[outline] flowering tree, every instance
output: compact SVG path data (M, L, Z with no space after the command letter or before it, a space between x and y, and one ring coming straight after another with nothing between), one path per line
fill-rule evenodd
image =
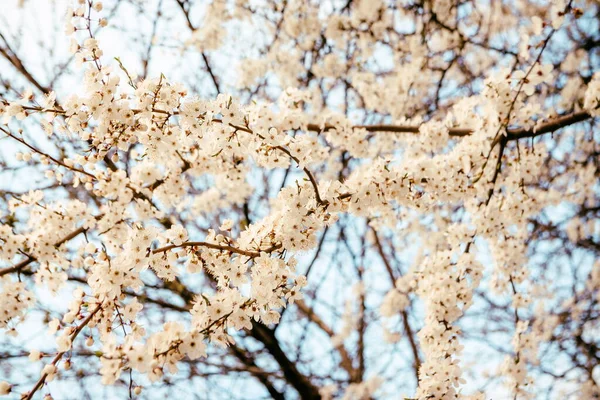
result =
M30 0L12 1L0 31L0 379L0 394L15 398L153 398L184 394L199 398L360 399L405 397L409 399L600 398L600 213L598 108L600 99L600 8L595 0L509 1L386 1L382 0L306 1L78 0L68 4Z

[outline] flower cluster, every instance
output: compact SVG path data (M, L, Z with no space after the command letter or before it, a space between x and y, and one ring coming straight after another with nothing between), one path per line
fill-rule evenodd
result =
M521 42L518 51L485 47L495 42L473 40L457 21L463 13L446 0L399 10L380 1L357 1L324 21L327 10L311 3L289 1L271 11L282 15L274 39L259 59L243 58L242 85L278 81L278 96L265 95L268 101L247 102L222 92L204 53L225 46L224 22L258 18L252 7L215 0L204 8L206 23L194 27L186 2L179 2L192 33L183 45L200 52L219 94L212 99L197 98L186 86L163 75L139 79L120 62L108 65L95 29L107 27L99 0L81 0L68 12L65 30L72 40L70 48L83 70L81 88L57 100L57 94L25 92L19 100L0 100L0 133L20 146L14 165L41 170L44 182L66 193L37 190L11 195L0 215L0 328L14 334L43 289L55 294L77 281L66 312L48 319L49 334L55 336L55 357L41 368L40 380L27 397L72 365L70 359L80 334L99 360L103 384L116 384L127 370L153 382L178 371L184 361L206 358L213 347L234 348L238 331L251 332L280 323L287 307L296 303L301 310L309 272L324 245L325 232L339 225L338 239L352 255L360 281L351 286L334 330L309 312L307 317L326 332L349 377L346 385L331 384L314 391L324 398L363 399L385 392L384 378L367 373L362 352L357 366L347 357L346 346L357 335L363 353L366 321L377 324L388 343L410 342L416 379L415 399L484 399L484 393L462 394L467 377L462 323L483 290L509 301L507 306L512 343L498 373L515 396L532 397L535 381L528 369L540 363L542 344L555 340L557 327L597 306L600 281L597 262L582 288L574 284L569 301L557 307L543 280L530 270L532 238L558 231L544 213L569 201L580 208L556 238L597 251L598 224L590 215L597 211L597 142L578 132L563 141L527 144L521 139L532 139L599 115L600 73L571 80L549 95L553 82L577 71L583 58L574 52L560 66L542 59L542 53L565 19L578 18L570 2L554 1L543 16L521 9L529 24L518 32ZM514 68L486 65L481 53L459 58L460 52L478 47L514 58ZM148 303L179 311L185 318L143 325ZM482 88L457 101L446 100L445 78L460 86L476 77ZM358 233L362 254L353 254L346 218L361 222L370 234ZM29 140L21 127L38 124L56 149ZM370 271L373 252L384 266L390 282L363 279ZM398 22L416 12L415 33L398 35ZM496 18L488 27L500 37L515 27ZM422 306L414 332L407 314L416 302ZM147 296L147 289L168 292L181 303ZM581 385L583 393L599 393L591 377ZM312 251L316 258L305 271L302 259ZM407 262L396 257L401 244L408 248ZM29 353L33 363L44 359L39 349ZM0 395L11 392L11 384L0 381ZM432 87L428 67L440 82ZM130 391L139 395L142 386L130 385ZM401 319L403 334L394 324Z

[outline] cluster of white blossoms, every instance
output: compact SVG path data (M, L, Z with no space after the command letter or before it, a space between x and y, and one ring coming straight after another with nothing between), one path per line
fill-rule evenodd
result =
M191 97L185 87L162 76L134 83L117 65L103 65L102 49L91 32L92 15L103 10L100 1L81 1L70 11L66 31L73 36L72 50L86 70L81 90L58 105L53 94L42 99L28 93L22 100L0 105L1 131L26 147L18 162L43 166L47 178L67 188L82 188L99 202L53 200L37 190L11 200L10 213L28 213L28 226L17 230L6 224L0 225L0 260L9 264L0 278L0 329L14 331L36 299L17 275L28 270L37 285L57 293L74 271L87 286L75 292L67 314L48 323L56 339L57 357L42 368L42 383L55 377L61 357L70 351L83 328L92 328L86 343L100 352L102 383L114 384L126 369L147 375L152 382L177 371L179 361L206 356L209 344L226 346L234 342L232 332L252 328L254 323L278 324L283 308L300 299L308 280L296 272L297 256L318 246L318 235L345 213L367 218L376 229L393 229L404 209L423 216L433 212L442 231L428 232L416 265L396 280L379 307L383 322L403 312L415 297L424 303L424 318L418 337L424 359L419 371L417 399L485 398L481 392L467 397L460 392L465 379L459 359L463 350L459 320L472 304L486 268L474 255L475 239L485 241L493 257L490 287L497 293L510 295L516 318L512 356L506 358L501 371L515 395L530 396L527 364L536 362L538 348L558 321L538 318L533 325L519 319L520 311L538 307L542 316L544 294L535 297L526 287L533 284L526 268L528 218L568 197L575 199L591 188L571 191L528 189L528 184L539 180L548 151L542 145L507 153L507 141L520 138L508 126L523 126L522 138L551 121L540 103L526 103L539 86L552 79L553 66L533 59L528 70L501 71L485 79L483 91L450 107L441 119L422 122L420 118L402 119L412 107L399 100L428 80L420 70L424 54L418 54L392 75L371 82L358 71L345 71L346 62L333 53L313 73L325 79L349 73L363 95L365 107L392 115L396 122L417 124L417 135L408 138L392 130L382 134L356 124L346 115L325 110L311 90L284 90L276 105L263 103L246 105L224 93L209 101ZM143 304L134 297L144 286L143 276L152 275L162 283L176 285L179 274L208 274L211 290L193 295L189 324L170 322L155 330L137 323ZM206 229L203 235L188 229L174 215L202 215L243 205L253 193L251 174L257 168L268 170L297 166L303 175L269 199L269 214L253 222L228 220ZM356 12L327 22L327 37L344 42L350 29L366 54L370 34L382 39L391 20L382 2L357 1ZM50 137L74 137L80 150L57 158L28 143L11 127L16 121L39 122ZM221 42L217 15L230 14L224 2L214 1L206 12L212 22L195 31L189 43L203 50L219 48ZM340 329L332 337L333 347L339 347L357 328L361 315L349 299ZM345 398L370 398L382 384L376 376L348 386ZM582 96L584 112L598 116L600 81L596 73ZM463 40L457 31L441 30L432 41L433 51L441 51ZM311 48L319 37L312 37L309 25L288 25L286 34L299 36L299 47ZM560 29L559 16L549 27L537 16L523 40L543 41L543 29ZM244 82L264 72L264 64L247 62ZM345 176L327 171L339 171L342 153L357 161ZM434 10L443 25L451 2L435 2ZM464 206L465 218L460 222L452 221L446 210ZM210 189L195 192L193 182L201 178L213 183ZM363 297L367 288L357 286L351 299ZM597 288L600 284L597 270L587 284ZM285 15L304 12L299 1ZM556 2L553 11L569 8L566 2ZM379 87L394 84L394 102L389 91ZM10 390L6 383L0 383L0 394ZM277 65L286 61L271 58L266 62ZM306 18L320 24L318 14ZM400 339L386 329L392 342Z
M5 329L9 329L9 322L16 319L22 318L26 312L28 308L34 304L34 298L32 293L27 290L24 282L15 282L9 277L2 277L1 288L2 286L2 294L4 299L0 308L0 313L1 317L0 322L0 328ZM16 331L12 330L13 334L16 334Z

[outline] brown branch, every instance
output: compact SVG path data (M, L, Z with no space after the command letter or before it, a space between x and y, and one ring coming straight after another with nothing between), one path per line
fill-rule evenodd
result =
M156 249L152 251L153 254L162 253L176 248L191 247L204 247L217 250L225 251L242 255L247 256L252 258L259 257L262 252L270 253L277 250L283 246L280 244L276 244L267 249L260 251L253 251L245 250L228 245L221 245L213 243L199 241L197 242L187 242L177 245L172 244Z
M295 303L300 311L312 322L322 330L331 338L335 336L335 333L332 328L327 325L314 311L314 310L307 305L303 300L296 300ZM349 354L341 342L339 345L335 347L341 357L340 366L347 371L351 379L355 376L356 372Z
M516 140L527 137L533 137L552 132L576 123L590 119L592 116L588 111L581 111L559 117L542 124L536 128L524 129L526 128L507 129L507 137L509 141ZM419 133L420 126L402 125L386 125L357 125L352 127L355 129L365 129L370 132L407 133ZM475 131L467 128L449 128L449 136L458 137L467 136ZM309 124L307 128L310 131L318 132L330 129L336 129L336 126L330 125L321 126L317 124ZM499 143L498 137L493 144Z
M219 81L214 73L209 61L208 57L205 52L201 52L201 55L207 70L215 87L217 94L220 94L221 92Z
M162 6L162 0L160 0L157 6L157 10L156 15L153 22L152 29L146 50L146 56L142 60L143 69L142 76L145 80L146 79L148 72L149 65L151 58L153 46L153 40L156 35L159 20L162 14L161 10ZM131 79L130 77L130 83L133 83ZM131 85L135 88L137 86Z
M23 139L16 136L9 131L1 127L0 126L0 131L1 131L11 138L19 142L27 147L34 152L42 156L47 158L56 164L68 169L85 175L95 180L97 180L96 176L84 170L73 167L67 165L61 161L38 149L28 143Z
M269 373L257 366L252 355L244 351L244 349L233 343L226 348L231 353L243 363L246 367L242 371L248 372L256 378L267 390L273 399L279 400L283 400L284 396L272 384L268 377ZM151 303L163 308L179 312L189 312L192 307L192 302L195 295L182 285L171 285L166 289L171 289L180 295L185 302L183 306L177 305L158 298L154 298L144 294L138 294L128 289L123 292L128 296L137 298L142 304ZM67 279L71 281L87 284L87 280L79 277L71 276ZM233 370L230 366L229 371ZM97 353L91 353L94 355ZM178 287L179 291L176 290Z
M244 349L233 343L226 348L246 366L242 371L248 372L263 384L273 399L279 400L283 400L284 396L272 384L268 377L268 372L263 370L257 366L252 355L245 352ZM159 298L152 298L145 294L138 294L127 289L123 292L128 296L137 298L142 304L149 303L154 304L160 307L179 312L189 312L192 308L192 302L195 295L182 285L179 288L181 293L177 292L175 285L168 287L172 289L184 299L185 305L181 306L166 301ZM79 277L71 276L67 279L71 281L87 284L87 280ZM230 372L233 369L228 367Z
M507 137L509 141L516 140L527 137L533 137L552 132L579 122L583 122L593 117L588 111L580 111L552 119L536 128L521 128L507 129ZM351 127L354 129L365 129L369 132L392 133L419 133L420 126L410 125L392 125L380 124L378 125L355 125ZM471 134L475 131L469 128L449 128L449 136L456 137L463 137ZM65 111L60 109L45 109L41 107L33 106L21 106L26 110L41 112L49 112L57 114L65 114ZM337 128L336 126L327 124L323 126L316 124L307 124L307 131L319 132ZM170 111L158 109L152 109L152 112L169 115L178 115L178 111ZM240 131L251 133L256 133L247 127L229 124L229 126ZM221 119L213 119L208 122L222 123ZM132 109L135 115L144 110ZM495 146L500 140L497 138L494 144Z
M364 129L370 132L378 132L401 133L419 133L420 126L406 125L389 125L382 124L378 125L356 125L351 128L356 129ZM471 129L465 128L449 128L449 136L456 136L460 137L469 135L473 132ZM308 124L307 129L311 131L319 132L323 130L336 129L336 126L330 125L326 125L323 127L317 124Z
M22 270L32 262L37 261L36 257L28 255L28 258L17 264L0 270L0 277L6 274ZM52 246L58 247L82 233L86 232L87 228L80 227L57 242ZM127 187L133 191L135 198L147 200L151 204L156 207L148 197L143 194L138 192L133 188L128 185ZM153 190L164 184L164 180L158 180L151 186L151 190ZM182 170L182 173L191 168L191 164L184 159L184 166ZM114 166L108 157L104 157L107 162L109 167ZM95 217L96 221L100 219L105 215L101 214Z
M322 399L317 387L313 385L309 379L299 371L295 363L289 359L281 347L273 331L264 325L252 320L252 329L248 332L252 337L263 343L266 349L280 366L287 382L296 389L301 399L306 400L313 400Z
M419 373L421 362L417 345L412 328L408 319L408 314L406 310L402 310L401 313L404 329L410 345L414 361L414 370L417 383L419 380ZM390 278L393 287L395 287L395 283L396 279L394 275L392 267L388 260L375 228L372 228L372 233L373 231L376 246L379 254L385 266Z
M98 311L102 308L99 304L82 322L70 336L71 342L76 338L83 329L91 320ZM47 378L48 374L44 373L36 383L32 389L27 394L23 399L31 400L36 392L45 382ZM66 352L59 352L54 358L50 364L55 366L58 362Z
M219 81L214 73L209 60L205 52L200 50L201 55L207 71L210 77L216 90L217 94L220 94L221 92ZM190 18L189 11L189 7L187 10L185 7L185 2L182 0L176 0L176 1L185 17L187 25L193 34L197 29L193 24Z
M252 328L246 332L256 340L260 341L275 360L280 367L288 384L293 387L299 394L301 399L314 400L321 398L318 390L307 377L298 370L294 362L289 359L281 347L277 339L273 330L260 323L252 320ZM164 288L178 295L190 306L196 297L196 294L189 289L177 279L175 281L169 282L164 282Z
M322 199L319 192L318 188L318 184L315 177L309 169L305 167L301 168L307 176L314 190L317 203L320 205L326 206L328 203L328 201ZM300 164L299 159L291 154L289 150L281 146L276 146L275 148L283 152L287 155L298 164ZM261 135L257 135L260 137L264 139Z
M536 137L543 134L550 133L563 128L592 118L592 115L586 111L580 111L553 119L541 125L537 128L525 129L523 128L508 130L507 140L510 141L531 137ZM499 143L500 139L499 138L493 142L493 146Z
M243 349L236 345L234 344L228 346L228 351L241 361L245 366L244 372L248 372L256 378L267 390L272 398L276 400L284 400L285 396L274 387L268 376L268 372L257 366L252 355L246 353Z
M0 47L0 53L17 71L21 73L21 75L43 93L48 94L51 90L51 89L40 84L23 64L20 58L10 46L8 42L2 33L0 33L0 38L4 43L5 47Z

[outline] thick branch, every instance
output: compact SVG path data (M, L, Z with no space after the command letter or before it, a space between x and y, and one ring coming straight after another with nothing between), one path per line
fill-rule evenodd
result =
M559 117L542 124L536 128L527 129L523 128L507 129L507 137L509 141L516 140L527 137L533 137L547 133L550 133L573 124L590 119L592 116L588 111L581 111ZM370 132L408 133L419 133L420 126L402 125L355 125L353 129L365 129ZM458 137L466 136L474 132L467 128L449 128L449 136ZM323 130L334 129L337 127L331 125L326 125L323 127L317 124L308 124L308 130L319 132ZM498 143L500 139L496 139L494 145Z
M285 399L284 395L277 390L264 372L261 368L257 366L252 356L243 351L243 349L235 345L230 345L227 349L247 367L246 370L256 378L267 390L273 399L278 400L283 400Z
M179 245L174 245L174 244L166 246L153 250L153 254L165 252L175 248L192 247L204 247L217 250L225 251L242 255L247 256L253 258L260 256L261 251L251 251L238 248L228 245L221 245L212 243L204 242L186 242ZM283 246L280 244L276 244L267 249L262 250L262 252L270 253L277 250Z
M508 130L507 140L511 141L529 137L535 137L543 134L550 133L560 129L592 118L591 114L586 111L580 111L578 112L559 117L542 124L536 129L525 129L523 128ZM496 145L499 139L493 144Z
M309 379L298 370L294 362L289 359L281 347L278 340L275 335L273 330L260 323L252 320L252 329L246 332L251 336L263 344L265 348L275 360L280 367L288 384L298 391L301 399L312 400L321 398L317 387L315 387ZM196 295L178 280L177 280L170 282L164 282L165 288L176 293L190 306Z
M281 347L272 330L258 322L252 320L253 327L249 332L251 336L260 341L281 367L283 373L288 383L296 389L303 400L312 400L321 399L318 388L313 385L308 378L298 371L296 364L289 359Z

